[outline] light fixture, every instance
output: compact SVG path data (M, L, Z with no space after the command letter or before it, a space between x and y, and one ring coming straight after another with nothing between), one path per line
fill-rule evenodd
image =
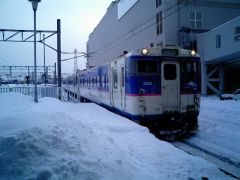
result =
M38 3L42 1L40 0L30 0L28 1L32 2L32 6L33 10L37 10L38 4Z
M37 68L36 52L36 13L39 1L40 2L42 1L40 0L30 0L28 1L32 2L32 6L34 14L34 78L35 76L34 83L34 100L37 104L38 100L37 84L37 70L36 66Z
M191 50L190 54L193 56L197 55L196 54L196 51L195 50Z
M144 47L141 51L141 52L143 55L147 55L149 52L149 50L145 48Z

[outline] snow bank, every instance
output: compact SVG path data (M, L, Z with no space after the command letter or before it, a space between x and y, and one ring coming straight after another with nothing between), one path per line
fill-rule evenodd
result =
M224 174L211 164L197 157L194 157L179 150L167 143L157 139L144 128L124 118L110 112L94 104L86 104L64 103L52 98L44 98L39 100L39 103L34 103L32 98L18 94L11 93L7 94L0 94L0 107L1 111L0 118L0 179L16 180L28 179L26 180L69 179L77 180L82 179L100 179L113 180L132 179L143 180L150 179L154 180L165 179L200 179L205 176L211 179L226 179L231 178Z

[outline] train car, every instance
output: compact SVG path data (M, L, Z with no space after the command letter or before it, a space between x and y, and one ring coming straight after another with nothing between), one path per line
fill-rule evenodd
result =
M200 96L200 56L193 51L184 49L174 46L163 46L154 48L146 48L128 53L106 64L83 71L78 76L81 101L93 101L132 120L149 127L153 127L162 134L172 132L182 132L188 127L192 127L196 126L200 106L199 102Z

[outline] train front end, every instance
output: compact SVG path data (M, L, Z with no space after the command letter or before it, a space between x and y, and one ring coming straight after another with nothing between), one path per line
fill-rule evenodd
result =
M129 56L126 65L126 97L128 100L134 118L139 120L141 124L148 126L151 131L159 132L159 136L164 136L167 134L182 134L197 126L197 119L200 107L200 61L199 56L191 51L175 47L165 47L161 48L154 48L143 50Z

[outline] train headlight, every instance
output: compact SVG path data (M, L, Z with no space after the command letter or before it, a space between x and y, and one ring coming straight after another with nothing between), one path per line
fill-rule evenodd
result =
M197 55L196 54L196 51L195 50L191 50L190 54L193 56Z
M144 47L141 51L141 52L143 55L147 55L149 52L149 50L145 48Z

